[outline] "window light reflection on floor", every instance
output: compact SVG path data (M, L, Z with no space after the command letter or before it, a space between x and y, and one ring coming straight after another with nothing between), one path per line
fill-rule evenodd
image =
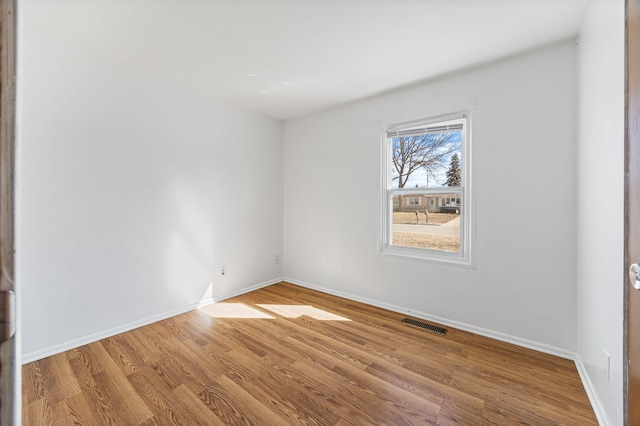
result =
M253 308L242 303L225 303L217 302L197 308L198 310L207 314L214 318L231 318L264 319L275 319L274 317L257 309Z
M329 321L351 321L350 319L307 305L289 305L267 304L257 304L260 307L287 318L298 318L302 316L307 316L318 320Z
M216 302L198 308L199 311L205 313L213 318L263 319L275 319L277 318L265 312L242 303L232 303ZM298 318L305 316L318 320L327 321L352 321L349 319L309 305L297 305L289 304L285 305L279 304L257 304L256 306L286 318Z

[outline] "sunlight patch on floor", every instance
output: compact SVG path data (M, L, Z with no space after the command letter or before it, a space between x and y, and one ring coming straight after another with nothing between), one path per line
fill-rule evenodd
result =
M331 321L351 321L350 319L307 305L287 305L265 304L258 304L257 306L265 309L287 318L298 318L302 316L307 316L318 320Z
M200 307L198 310L207 314L214 318L244 318L267 319L275 319L275 318L261 311L241 303L223 303L219 302Z

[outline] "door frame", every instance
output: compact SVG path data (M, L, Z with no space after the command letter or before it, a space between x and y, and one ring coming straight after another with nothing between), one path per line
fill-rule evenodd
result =
M630 99L629 70L631 62L629 58L629 36L630 6L633 1L636 4L635 9L640 8L640 0L625 0L625 7L625 78L624 127L624 151L624 234L623 283L624 287L623 296L624 311L623 324L623 406L624 424L629 424L629 339L630 311L629 307L630 301L630 287L628 271L630 266L634 261L630 258L629 248L630 230L630 218L629 211L631 203L630 198L630 178L629 174L630 166L630 133L629 129L630 121Z
M16 0L1 0L1 12L0 67L1 94L0 99L0 291L15 291L14 281L15 275L14 259L15 245L14 201L15 197L15 116L16 94ZM0 425L19 425L21 421L21 399L20 382L21 366L18 360L16 337L14 332L15 328L17 303L13 297L8 297L4 305L2 323L4 330L3 335L10 337L0 345Z

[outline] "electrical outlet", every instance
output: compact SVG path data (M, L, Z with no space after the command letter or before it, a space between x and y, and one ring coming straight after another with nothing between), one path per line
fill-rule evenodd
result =
M220 267L221 273L221 275L224 276L226 275L226 266L222 266Z
M610 364L610 356L606 349L603 349L603 362L602 369L604 377L607 382L610 382L611 378L610 369L611 365Z
M280 255L275 255L274 263L276 264L280 264Z

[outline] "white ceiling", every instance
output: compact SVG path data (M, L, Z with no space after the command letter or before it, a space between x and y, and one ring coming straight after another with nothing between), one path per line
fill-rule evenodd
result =
M26 0L19 3L19 17L25 23L112 57L139 66L189 87L283 120L299 117L324 109L573 37L577 34L590 0L83 0Z

